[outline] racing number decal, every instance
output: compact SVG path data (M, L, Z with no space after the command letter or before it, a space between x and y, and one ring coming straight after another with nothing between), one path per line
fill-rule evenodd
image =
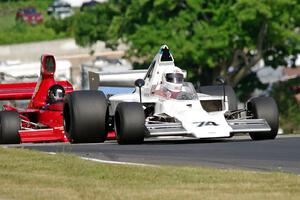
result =
M218 124L212 121L203 121L201 122L195 122L192 124L198 124L197 127L208 126L218 126Z

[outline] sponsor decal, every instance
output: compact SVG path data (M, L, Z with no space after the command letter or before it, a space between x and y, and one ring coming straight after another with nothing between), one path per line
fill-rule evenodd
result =
M220 126L218 124L212 121L204 121L200 122L194 122L192 123L197 125L197 127L210 126Z

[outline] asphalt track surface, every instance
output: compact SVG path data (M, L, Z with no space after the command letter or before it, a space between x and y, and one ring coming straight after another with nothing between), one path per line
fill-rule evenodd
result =
M12 147L31 149L42 151L59 153L59 152L75 154L84 157L109 161L139 163L155 165L199 166L238 169L242 169L264 171L280 171L300 174L300 135L286 135L278 136L275 140L253 141L247 136L235 137L229 139L199 140L190 139L186 140L177 140L173 139L161 140L148 140L140 145L119 145L114 141L110 141L100 144L71 144L63 143L31 144L13 145Z

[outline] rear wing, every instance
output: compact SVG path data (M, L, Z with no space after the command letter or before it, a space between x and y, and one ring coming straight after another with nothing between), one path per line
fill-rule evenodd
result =
M89 79L89 88L92 90L97 90L99 86L114 87L135 87L135 84L134 84L137 79L144 79L145 76L147 72L147 70L128 70L130 71L115 73L97 73L89 71L88 73Z
M14 83L4 84L0 84L0 100L20 100L31 99L32 96L34 92L37 82L29 82L25 83ZM73 89L71 84L67 81L57 81L56 84L58 84L64 87L66 93L68 93L72 91Z

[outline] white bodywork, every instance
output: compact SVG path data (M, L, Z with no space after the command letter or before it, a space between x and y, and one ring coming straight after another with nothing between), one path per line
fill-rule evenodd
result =
M233 133L240 132L248 133L251 132L262 132L271 130L269 126L264 119L238 119L230 120L226 119L224 115L228 110L228 106L227 97L219 96L213 96L197 93L191 83L184 83L182 90L182 94L181 98L169 98L157 95L154 91L161 82L163 73L166 68L175 67L174 61L172 55L166 60L162 62L163 49L166 49L169 54L168 47L164 45L156 55L147 71L140 70L135 72L134 70L120 74L99 74L90 73L90 84L95 86L95 76L99 77L97 81L99 81L98 86L113 86L133 86L135 81L140 78L144 78L145 84L141 89L142 102L145 110L150 104L154 108L152 116L146 116L146 121L145 126L148 131L146 137L165 136L185 136L199 138L210 138L231 137ZM109 97L110 105L109 110L112 117L119 102L140 102L139 89L137 86L135 92L128 94L117 94ZM216 100L221 102L221 109L217 111L207 112L202 106L201 101L207 101L210 100ZM164 118L164 116L172 121L164 122L154 118Z

